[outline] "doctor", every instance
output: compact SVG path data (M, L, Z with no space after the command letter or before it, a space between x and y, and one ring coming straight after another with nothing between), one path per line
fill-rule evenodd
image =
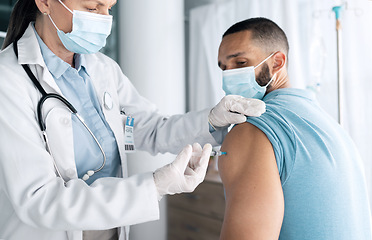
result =
M112 18L108 11L117 1L109 0L19 0L13 10L3 50L0 55L0 239L14 240L23 239L52 240L128 239L128 225L159 219L158 201L164 195L193 191L204 178L211 149L210 143L216 145L221 143L229 125L246 121L245 115L257 116L265 111L265 105L260 101L233 96L225 97L214 109L167 117L160 115L152 103L140 96L115 62L99 52L111 30ZM153 154L166 152L179 153L174 162L153 172L127 177L126 153L136 148ZM187 145L194 142L206 144L203 149L199 144Z

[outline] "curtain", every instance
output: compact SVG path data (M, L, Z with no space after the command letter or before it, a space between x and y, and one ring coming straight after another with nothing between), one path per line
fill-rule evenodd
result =
M372 72L370 68L372 61L372 1L362 0L345 1L323 0L228 0L199 7L191 10L190 15L189 86L188 103L192 111L214 106L223 96L221 71L217 65L218 49L222 35L231 25L238 21L253 17L266 17L277 23L286 33L289 41L290 49L288 58L289 68L289 76L292 87L309 89L315 92L322 107L333 117L337 120L338 107L337 86L337 46L335 13L331 10L335 6L343 5L341 17L342 32L341 33L342 69L344 88L343 95L344 101L342 105L344 120L343 126L353 139L363 159L371 200L372 198L372 148L371 144L372 132L372 97L370 93L372 86Z

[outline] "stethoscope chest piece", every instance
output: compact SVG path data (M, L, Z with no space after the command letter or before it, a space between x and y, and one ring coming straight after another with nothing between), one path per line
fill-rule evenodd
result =
M113 101L111 95L107 92L105 92L103 98L104 106L107 110L111 110L113 107Z

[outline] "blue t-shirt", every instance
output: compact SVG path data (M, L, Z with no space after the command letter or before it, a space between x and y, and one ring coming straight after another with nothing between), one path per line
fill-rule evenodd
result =
M367 191L362 162L355 146L351 139L341 127L321 108L311 93L304 90L287 88L273 91L266 95L263 100L266 104L267 111L260 117L251 117L246 120L257 127L266 134L272 145L274 150L281 181L284 196L285 206L284 218L279 240L372 240L370 212Z

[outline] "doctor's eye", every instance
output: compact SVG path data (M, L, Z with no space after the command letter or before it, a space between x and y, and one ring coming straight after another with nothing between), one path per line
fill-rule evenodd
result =
M97 8L88 8L86 9L90 12L96 12L97 10Z

